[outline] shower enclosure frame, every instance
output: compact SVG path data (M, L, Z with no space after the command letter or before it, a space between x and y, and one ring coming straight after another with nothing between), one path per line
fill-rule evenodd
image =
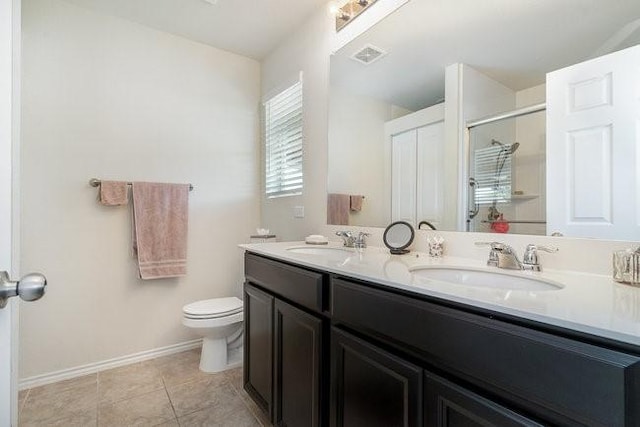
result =
M472 191L470 191L473 186L472 179L470 176L470 166L471 148L470 133L473 128L484 125L531 114L546 110L546 102L544 102L484 117L478 119L467 121L465 125L462 150L463 155L462 164L462 175L461 200L462 200L460 212L464 213L460 216L464 222L463 226L465 231L469 232L472 218L470 214L475 207L475 200L471 200Z

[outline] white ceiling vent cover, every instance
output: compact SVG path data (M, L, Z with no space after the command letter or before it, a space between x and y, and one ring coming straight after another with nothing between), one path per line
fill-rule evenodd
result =
M387 54L387 52L380 48L370 44L367 44L361 49L352 55L351 58L366 65L368 65L378 60Z

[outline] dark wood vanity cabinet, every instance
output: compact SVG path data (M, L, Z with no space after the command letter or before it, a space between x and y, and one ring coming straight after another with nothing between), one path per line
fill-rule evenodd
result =
M418 427L422 426L422 368L401 359L347 333L335 328L331 332L332 359L331 368L331 427L367 426L372 427Z
M321 274L253 255L247 254L245 261L246 282L244 286L245 306L244 388L276 426L301 427L320 427L327 413L322 409L326 404L325 391L328 384L323 378L327 373L324 341L327 334L328 322L324 321L318 310L322 308L323 286L327 279Z
M270 419L273 413L273 376L272 372L273 360L272 344L273 340L273 307L274 297L250 285L246 284L244 288L244 325L245 329L244 342L244 359L243 380L246 391L254 400L259 407L268 414Z
M274 424L280 426L300 426L319 427L321 422L321 403L320 399L321 389L323 334L322 320L318 317L312 315L276 299L275 303L274 368L275 393L274 406Z
M515 412L493 401L483 397L467 389L425 370L424 389L424 426L441 427L480 427L489 426L512 427L531 427L545 425L540 423Z
M640 426L640 349L530 322L517 322L495 313L397 290L384 286L298 267L249 253L246 257L245 312L245 388L277 425L349 427L371 426L436 427L561 425L566 426Z

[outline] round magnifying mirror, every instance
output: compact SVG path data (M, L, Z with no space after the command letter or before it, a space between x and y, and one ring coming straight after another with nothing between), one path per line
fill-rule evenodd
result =
M398 221L389 225L385 230L383 237L384 244L390 249L391 254L404 254L409 252L408 248L413 241L415 233L413 228L409 223L402 221Z

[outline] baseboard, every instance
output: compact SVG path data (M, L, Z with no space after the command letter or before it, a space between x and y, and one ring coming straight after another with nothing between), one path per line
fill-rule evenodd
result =
M202 343L202 339L198 339L137 353L129 355L89 364L25 378L19 380L19 390L31 388L81 376L138 362L172 354L199 347Z

